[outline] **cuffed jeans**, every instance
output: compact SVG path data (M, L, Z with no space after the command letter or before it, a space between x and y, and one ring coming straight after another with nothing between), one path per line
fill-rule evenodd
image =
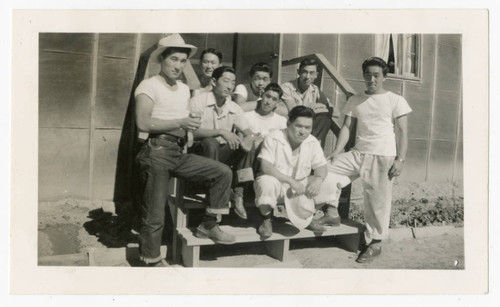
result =
M141 260L149 263L161 260L160 249L165 219L165 212L168 195L167 187L169 180L173 176L193 182L199 182L209 189L209 204L205 211L209 214L228 214L232 173L229 167L219 162L196 155L182 153L182 148L173 143L167 146L153 146L149 140L142 147L136 159L140 169L140 175L144 185L144 190L141 205L141 223L139 239Z

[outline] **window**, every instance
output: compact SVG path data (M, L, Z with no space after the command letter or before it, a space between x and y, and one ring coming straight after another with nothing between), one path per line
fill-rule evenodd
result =
M377 34L375 38L375 55L384 59L388 64L390 68L389 73L389 77L394 77L412 79L420 79L421 74L420 70L421 54L420 48L421 44L421 35L417 34Z

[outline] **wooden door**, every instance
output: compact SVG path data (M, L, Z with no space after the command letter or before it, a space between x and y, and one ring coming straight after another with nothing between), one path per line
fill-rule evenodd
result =
M272 82L276 82L279 83L281 55L280 46L281 34L271 33L238 33L235 35L236 45L234 57L237 80L236 84L247 83L251 82L250 81L249 73L251 66L259 62L265 62L271 65L273 70Z

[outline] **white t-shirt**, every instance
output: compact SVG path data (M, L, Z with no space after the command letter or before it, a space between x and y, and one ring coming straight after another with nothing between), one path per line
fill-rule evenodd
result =
M271 116L267 116L265 117L259 114L255 111L251 111L243 113L250 125L250 130L255 134L259 133L264 137L270 132L277 130L281 130L286 128L287 119L284 117L273 112Z
M189 87L180 81L177 81L177 89L174 91L168 86L164 78L159 75L157 75L150 78L143 80L135 90L135 97L141 94L147 95L154 103L151 117L164 120L180 119L189 116L189 111L188 104L190 97Z
M363 93L352 96L348 101L343 112L346 115L357 118L356 141L355 148L362 153L384 156L397 156L396 142L394 130L394 119L398 117L409 113L412 111L404 97L388 91L388 92L381 94L368 95Z
M234 94L238 94L242 96L246 101L248 97L248 93L245 86L242 84L238 84L240 85L237 85L234 91Z

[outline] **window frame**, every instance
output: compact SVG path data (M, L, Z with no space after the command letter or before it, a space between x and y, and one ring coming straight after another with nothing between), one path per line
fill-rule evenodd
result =
M422 82L422 71L423 53L422 34L416 33L410 33L415 35L416 52L415 57L415 66L417 74L414 76L400 74L388 73L387 75L387 79L397 80L401 80L417 82ZM398 35L405 34L411 34L409 33L398 33Z

